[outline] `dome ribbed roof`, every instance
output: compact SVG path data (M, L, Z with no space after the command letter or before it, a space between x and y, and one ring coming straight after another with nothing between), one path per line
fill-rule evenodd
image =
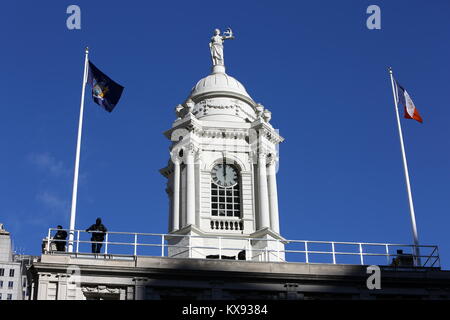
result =
M221 72L216 72L218 73L213 73L202 79L195 85L191 92L190 97L194 97L200 95L208 93L217 92L222 92L236 94L241 95L247 98L251 99L244 86L237 80L231 76Z

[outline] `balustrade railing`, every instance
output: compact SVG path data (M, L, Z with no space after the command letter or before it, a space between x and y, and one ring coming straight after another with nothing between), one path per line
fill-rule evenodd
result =
M218 220L214 219L210 221L210 224L211 230L221 230L238 231L242 231L243 229L243 221L216 219Z
M126 257L141 256L184 257L206 258L211 257L222 259L229 259L233 258L243 260L279 262L323 263L334 264L387 265L395 267L433 267L440 268L440 261L438 247L433 245L419 245L420 256L414 256L415 246L406 244L323 241L295 240L283 240L259 238L244 238L233 236L204 236L146 233L108 232L104 234L104 241L95 241L86 239L89 235L99 231L69 230L64 230L75 235L73 241L52 239L52 233L61 229L49 228L47 237L43 242L43 254L64 254ZM58 241L70 246L73 252L67 252L65 246L57 246ZM101 245L101 252L95 253L93 244ZM91 252L88 251L91 244Z

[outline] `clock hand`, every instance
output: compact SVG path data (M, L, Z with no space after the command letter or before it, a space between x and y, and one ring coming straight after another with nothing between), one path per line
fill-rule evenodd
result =
M225 169L226 164L224 154L223 156L223 169L224 179L226 179L226 167Z

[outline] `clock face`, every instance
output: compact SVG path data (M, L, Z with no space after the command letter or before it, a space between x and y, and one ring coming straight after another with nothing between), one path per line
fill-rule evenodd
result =
M215 165L211 172L213 181L218 185L222 187L231 187L237 184L238 180L238 175L237 170L234 166L227 164L218 164L216 165Z

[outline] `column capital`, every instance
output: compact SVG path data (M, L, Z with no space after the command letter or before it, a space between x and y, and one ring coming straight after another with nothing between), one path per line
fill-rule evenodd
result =
M268 166L273 166L277 164L275 163L277 163L279 159L276 153L274 152L270 152L272 153L268 153L266 162Z
M145 277L135 277L131 280L134 282L138 285L141 285L148 281L149 279Z
M203 153L201 149L200 148L196 148L195 155L194 154L195 158L195 162L197 163L201 163L200 162L202 159L202 155Z
M170 152L170 156L171 160L174 164L180 164L182 161L181 156L182 158L182 153L180 157L180 151L182 151L181 149L177 148L175 149L174 149Z
M259 160L263 160L266 161L267 156L268 152L266 150L262 150L260 151L259 151L257 155Z
M191 143L190 143L186 146L184 154L184 160L185 164L195 164L198 159L199 159L200 155L200 148L198 148L195 144Z
M199 152L199 148L193 143L189 143L186 148L186 155L190 155L194 156Z

